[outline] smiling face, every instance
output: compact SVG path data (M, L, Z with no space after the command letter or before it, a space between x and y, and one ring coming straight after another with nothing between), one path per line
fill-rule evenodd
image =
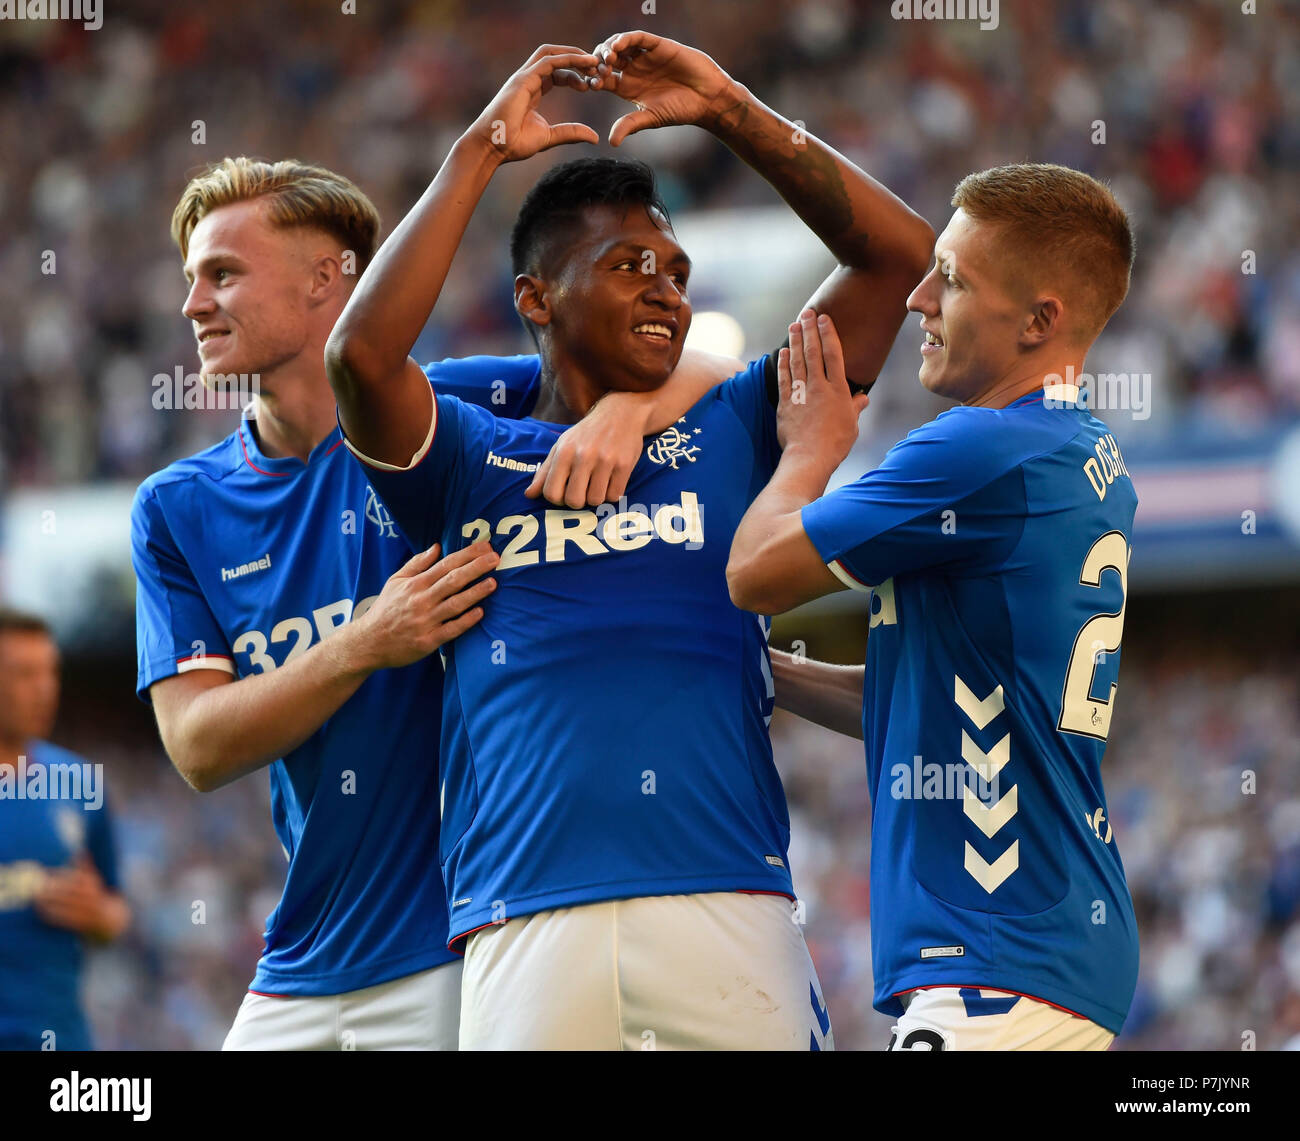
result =
M999 249L997 227L977 222L959 208L936 243L936 263L908 297L907 310L920 314L923 337L919 378L925 387L936 394L965 403L975 399L1022 366L1023 349L1021 338L1033 315L1035 297L1029 281L1015 272L1005 249Z
M580 373L607 390L650 391L662 385L676 368L691 321L691 306L687 291L690 261L662 216L641 206L587 206L575 240L567 246L562 262L543 286L550 306L541 343L559 372L570 361Z
M184 274L191 287L182 311L193 324L204 382L219 374L259 374L264 384L275 370L295 361L312 344L311 325L315 310L309 301L312 253L325 237L309 227L275 227L266 220L264 203L255 199L222 206L201 218L190 237Z

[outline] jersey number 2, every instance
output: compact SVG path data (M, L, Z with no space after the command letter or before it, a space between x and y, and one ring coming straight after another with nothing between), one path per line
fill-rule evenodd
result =
M1109 531L1093 544L1084 560L1079 579L1080 585L1099 587L1103 571L1113 569L1120 575L1121 603L1119 612L1094 615L1078 630L1064 680L1058 729L1105 741L1109 731L1113 699L1117 686L1113 682L1105 701L1090 696L1099 656L1117 652L1120 647L1127 594L1127 572L1130 553L1125 537L1120 531Z

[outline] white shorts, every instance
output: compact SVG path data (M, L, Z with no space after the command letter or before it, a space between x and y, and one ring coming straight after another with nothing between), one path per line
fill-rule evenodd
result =
M1107 1050L1115 1034L1091 1021L1035 999L993 989L965 987L935 987L912 991L900 997L906 1008L894 1027L887 1050L1055 1050L1092 1051Z
M462 991L461 1049L584 1050L790 1050L833 1049L833 1035L816 973L791 901L782 896L725 892L614 900L535 913L472 933L467 942Z
M453 1050L457 1049L462 963L456 961L363 989L330 996L273 996L249 992L244 998L222 1050Z

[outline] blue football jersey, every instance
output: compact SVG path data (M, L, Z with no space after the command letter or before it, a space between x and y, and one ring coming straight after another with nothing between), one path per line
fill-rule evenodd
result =
M1119 1032L1133 997L1138 965L1137 927L1099 772L1115 695L1136 495L1117 444L1105 425L1069 399L1047 401L1037 392L1000 409L957 406L914 431L888 453L880 467L804 508L803 525L820 555L844 582L873 593L866 661L863 726L873 811L871 877L873 966L878 1010L898 1016L902 991L934 985L978 986L1022 993L1057 1005Z
M24 763L0 772L0 1050L90 1050L91 1041L78 994L83 956L82 936L47 922L37 913L33 901L48 870L73 867L81 857L88 856L107 887L118 891L119 878L109 810L98 768L78 755L43 741L29 742Z
M446 394L437 395L433 440L426 454L408 471L365 469L409 541L421 548L439 539L449 552L486 537L502 555L482 621L447 646L444 696L442 853L454 941L476 928L542 910L615 898L734 890L791 894L788 813L766 730L773 703L766 621L733 606L724 577L732 536L747 506L769 478L780 455L762 357L699 401L677 424L647 441L621 504L561 510L522 494L565 425L497 419Z
M264 456L249 419L221 443L149 477L136 494L132 515L133 558L137 577L138 693L145 699L153 682L193 668L222 669L240 678L280 668L371 606L387 580L412 554L363 472L343 448L338 427L307 458ZM438 871L438 751L442 670L437 654L401 669L376 671L305 743L269 767L273 824L289 861L282 900L266 922L265 947L250 989L264 993L296 995L336 994L374 985L449 961L446 901ZM517 411L536 398L537 357L492 358L482 368L441 377L439 363L427 370L439 385L496 411Z

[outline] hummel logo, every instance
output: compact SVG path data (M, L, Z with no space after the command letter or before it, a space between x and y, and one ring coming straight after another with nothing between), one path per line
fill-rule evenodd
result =
M259 572L270 568L272 564L268 553L260 558L231 568L225 567L221 568L223 582Z
M485 464L513 471L528 473L536 472L541 467L540 463L527 464L509 457L503 457L489 451L485 460Z

